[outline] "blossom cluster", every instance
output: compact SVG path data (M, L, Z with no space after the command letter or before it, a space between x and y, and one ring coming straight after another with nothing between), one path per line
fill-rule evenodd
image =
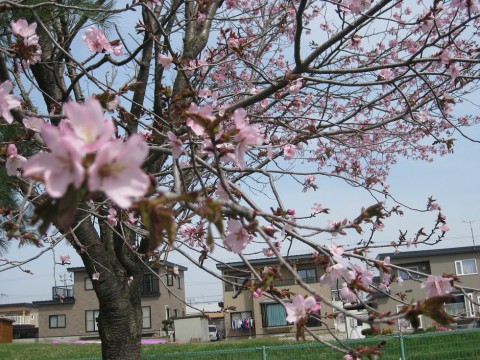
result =
M11 148L7 162L7 169L10 175L16 175L18 170L23 170L23 177L40 180L45 186L46 192L53 198L60 198L64 196L70 186L78 190L86 183L88 189L91 193L104 192L119 208L128 208L134 198L142 196L147 192L150 182L149 177L141 170L141 166L148 154L148 146L140 135L133 134L125 143L122 139L113 139L115 127L111 119L104 118L104 114L100 104L96 99L90 98L83 104L72 102L65 104L63 108L66 117L58 127L45 123L39 129L41 136L50 152L39 152L26 160L18 155L14 144Z
M117 41L110 42L105 35L104 30L93 27L88 28L83 36L83 41L87 46L90 51L100 53L105 52L105 51L113 54L117 56L123 55L123 51L124 46Z
M39 38L36 33L37 23L28 24L28 22L24 19L19 19L16 21L12 21L11 24L12 32L17 41L11 44L11 46L15 53L20 57L24 68L28 68L41 60L42 51L39 42Z

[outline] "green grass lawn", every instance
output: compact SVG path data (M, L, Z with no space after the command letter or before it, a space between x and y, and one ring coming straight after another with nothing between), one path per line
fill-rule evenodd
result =
M264 346L267 359L284 360L316 359L323 360L342 359L342 355L320 344L313 342L300 343L292 341L286 341L279 338L257 339L231 340L209 343L143 345L143 359L181 359L204 360L261 360ZM448 333L433 333L404 336L406 359L411 360L453 360L480 359L480 331L457 331ZM21 360L28 359L36 360L57 359L80 360L101 358L101 349L99 344L0 344L0 360ZM390 360L398 360L400 356L400 344L398 336L349 341L345 343L355 349L358 345L375 345L382 339L387 341L387 345L383 348L384 354L383 359Z

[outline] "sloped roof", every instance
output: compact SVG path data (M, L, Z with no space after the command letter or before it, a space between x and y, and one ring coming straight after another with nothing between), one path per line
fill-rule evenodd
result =
M406 259L411 258L426 257L437 256L458 254L471 253L475 253L480 252L480 246L466 246L468 247L444 248L435 248L424 250L420 250L401 252L397 254L393 253L381 253L377 255L376 259L382 260L388 256L394 259Z
M167 261L161 261L160 263L161 265L165 265L168 267L172 267L177 266L180 271L187 271L188 269L187 267L180 265ZM84 267L70 267L66 269L70 272L82 272L86 271L86 268Z
M285 260L289 263L299 262L311 260L313 263L313 258L311 252L310 254L292 255L288 256L284 256ZM263 257L265 258L248 259L253 266L264 265L278 264L279 262L276 257L267 258ZM237 268L241 268L246 267L242 260L238 262L223 263L216 264L217 269L226 269L230 267Z

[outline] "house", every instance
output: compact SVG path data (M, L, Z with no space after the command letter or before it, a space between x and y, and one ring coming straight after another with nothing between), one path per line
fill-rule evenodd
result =
M31 303L12 303L10 304L0 304L0 318L6 318L13 321L13 339L34 338L38 336L39 316L37 306Z
M97 298L94 292L91 279L83 267L75 267L66 269L73 274L73 285L58 286L52 287L52 296L50 300L34 302L39 312L39 338L56 338L73 339L93 337L98 337L98 325L96 319L99 314L99 306ZM160 335L163 320L185 315L185 298L184 273L188 268L178 265L179 274L176 278L167 268L173 268L174 264L167 262L158 267L153 269L159 276L147 271L144 275L141 290L141 298L143 318L143 334Z
M392 274L403 279L403 283L400 287L396 282L392 283L390 293L395 294L402 292L406 295L406 302L412 302L425 299L427 294L421 288L421 283L426 277L407 271L411 270L434 275L451 274L457 277L461 286L480 289L480 275L478 271L478 264L480 260L480 247L469 246L465 247L412 251L395 254L391 253L381 253L376 258L383 261L388 255L392 264L401 266L407 269L406 271L396 270ZM446 313L456 317L457 327L476 327L480 308L468 299L470 299L477 303L480 301L480 291L468 291L464 294L456 290L452 293L453 298L445 304ZM382 294L374 294L375 301L378 306L378 311L390 311L395 314L403 307L387 296ZM420 327L425 328L433 325L434 320L420 316Z
M294 325L286 322L286 312L284 306L264 295L255 299L247 288L239 291L252 277L244 262L232 262L234 263L217 264L217 269L221 270L223 278L232 281L235 285L228 283L223 283L223 292L225 315L225 329L227 338L240 337L261 336L279 334L295 334L296 329ZM330 298L331 294L331 288L320 285L319 278L324 272L322 266L315 262L311 254L290 256L285 258L303 280L323 297ZM265 266L274 267L283 275L282 280L275 280L273 284L277 289L288 289L292 292L305 295L306 291L300 287L294 277L287 271L280 268L277 258L250 259L250 264L261 272ZM320 322L312 318L308 324L313 330L327 330ZM333 329L333 320L327 319L328 325Z

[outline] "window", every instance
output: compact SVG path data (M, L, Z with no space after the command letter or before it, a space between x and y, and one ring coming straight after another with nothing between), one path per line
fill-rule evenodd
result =
M178 275L177 280L178 289L181 289L181 279Z
M261 303L262 321L263 327L269 327L286 326L290 324L286 320L286 312L285 308L282 304L274 303Z
M420 277L420 275L415 273L408 273L407 271L399 270L398 271L398 277L402 278L402 280L415 279L421 278ZM405 269L416 271L420 271L418 266L405 266Z
M463 260L455 261L456 274L459 275L465 275L476 274L478 273L477 268L476 259L466 259L468 260Z
M302 269L298 270L298 274L302 279L305 283L316 283L317 281L317 275L316 270L315 268L311 268L309 269Z
M93 284L90 278L89 277L85 277L84 282L84 289L87 290L93 290Z
M166 311L166 319L169 320L170 318L170 310L169 306L167 306L165 307Z
M53 315L49 316L49 328L65 328L66 326L66 315Z
M252 312L248 311L244 312L235 312L231 313L231 328L234 329L241 329L241 324L242 320L247 320L252 318Z
M320 312L315 315L309 316L306 326L309 327L315 327L322 326L322 323L320 319Z
M173 286L173 274L167 274L167 285L169 286Z
M338 289L332 289L331 292L332 297L332 301L341 301L340 292Z
M86 332L98 332L98 322L99 310L88 310L85 312L86 320Z
M142 309L142 328L151 328L151 310L150 306L143 306Z
M158 295L160 294L159 287L159 280L157 276L153 274L150 273L143 276L143 280L140 291L141 291L141 295L148 296L154 295Z
M176 309L174 309L174 318L178 318L178 310Z

